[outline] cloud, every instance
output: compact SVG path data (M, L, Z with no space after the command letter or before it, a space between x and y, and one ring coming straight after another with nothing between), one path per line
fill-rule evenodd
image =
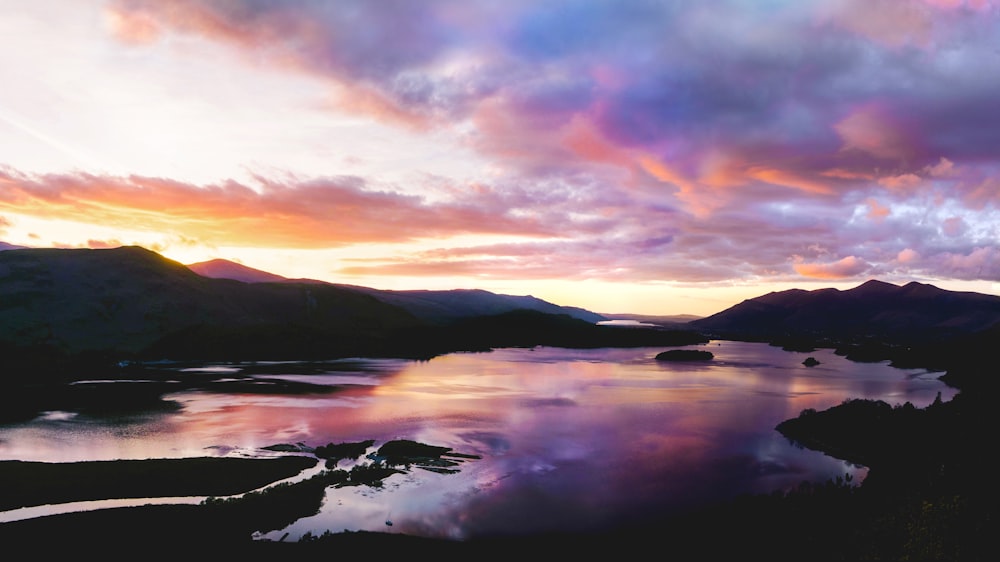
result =
M869 218L876 221L880 221L889 215L891 211L886 207L881 205L878 201L873 198L866 199L866 202L869 208L868 217Z
M848 256L835 262L827 263L798 263L794 264L795 271L801 275L807 277L823 279L841 279L853 277L860 275L867 271L871 267L865 261L854 256Z
M954 167L954 163L946 158L941 157L940 161L936 164L928 166L926 170L928 174L934 177L946 177L952 175Z
M892 0L843 0L839 2L826 3L830 8L830 15L835 22L851 31L890 47L896 48L912 45L926 47L933 37L933 15L926 5L919 2ZM950 4L951 0L932 0L925 3L935 5Z
M921 258L920 253L910 248L906 248L897 254L897 261L901 264L912 264L918 262Z
M954 278L971 280L986 279L996 280L1000 278L1000 251L994 247L976 247L967 254L955 253L945 253L939 256L943 266Z
M642 183L641 171L677 187L676 196L695 212L710 213L732 199L718 189L754 188L759 181L822 196L862 187L866 178L884 177L887 184L925 173L939 178L952 167L968 166L973 174L987 147L1000 144L1000 117L992 109L1000 78L1000 61L993 54L992 31L997 15L971 3L955 6L932 2L833 0L813 3L777 2L765 8L733 0L710 9L697 3L623 3L606 0L549 2L340 2L336 6L315 0L248 2L116 0L108 8L122 35L156 41L172 35L201 37L230 47L250 64L311 75L327 81L341 111L421 130L463 128L460 137L506 173L540 176L571 175L601 167L608 183ZM960 49L933 49L938 45L961 45Z
M119 247L123 245L121 241L116 239L106 240L94 240L92 239L87 241L86 247L93 249L102 249L115 248Z
M376 122L373 144L400 126L413 141L482 158L453 177L434 177L419 161L384 159L416 178L410 183L337 173L306 178L284 169L249 180L194 184L142 173L114 176L97 172L31 175L7 169L0 174L0 211L16 216L93 221L126 229L155 231L217 245L251 245L278 248L340 248L378 243L392 247L342 265L348 273L701 282L842 278L874 272L932 275L987 275L995 269L970 267L997 246L1000 115L995 109L1000 73L995 36L1000 13L983 1L832 0L819 2L626 2L607 0L538 2L293 0L274 2L111 0L107 28L136 59L159 60L184 49L273 75L305 76L324 92L323 112L352 121L351 133L368 134L362 123ZM246 91L248 107L276 108ZM347 149L330 160L330 167L355 158ZM403 244L420 239L419 251Z
M854 109L845 117L832 126L844 143L843 150L857 150L883 160L904 161L916 156L917 148L912 144L919 136L907 131L903 120L891 111L885 103L865 103Z
M344 177L283 181L259 178L255 186L232 181L216 185L198 186L159 178L98 176L86 174L31 176L9 172L0 173L0 209L49 219L88 220L99 224L143 231L155 231L210 241L216 244L315 248L374 242L396 242L473 233L554 236L556 228L530 216L519 216L509 199L471 195L435 205L415 196L374 189L358 178Z
M953 237L961 235L966 229L965 221L960 217L949 217L942 222L941 230L946 236Z
M902 190L920 185L922 179L918 176L912 173L908 173L897 176L889 176L878 179L878 184L883 186L891 190Z

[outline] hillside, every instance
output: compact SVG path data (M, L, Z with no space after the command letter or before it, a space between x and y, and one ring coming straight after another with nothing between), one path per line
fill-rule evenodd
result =
M949 340L980 332L1000 323L1000 297L978 293L949 291L931 285L913 282L900 286L875 280L870 280L852 289L842 291L830 288L808 291L797 289L771 293L744 301L730 308L710 316L689 322L688 327L722 337L741 339L774 340L783 338L826 339L841 343L871 341L878 341L890 344L911 344Z
M214 355L251 349L258 355L300 353L333 355L350 347L371 350L392 333L419 325L419 321L405 311L357 291L329 285L291 284L252 284L203 277L180 264L138 246L103 250L24 249L0 252L0 344L15 351L47 349L54 353L108 352L134 354L149 350L173 354L197 354L215 345Z

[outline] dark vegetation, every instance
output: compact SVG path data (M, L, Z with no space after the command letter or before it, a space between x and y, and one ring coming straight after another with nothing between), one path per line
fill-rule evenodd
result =
M52 463L17 461L0 461L0 510L56 503L114 498L226 495L243 493L292 476L316 464L316 459L303 456L287 456L274 459L250 459L213 457L197 458L99 461L70 463Z
M315 454L318 458L326 459L327 463L327 467L335 467L340 460L349 459L356 459L364 455L368 448L375 444L375 440L366 440L366 441L335 444L333 443L326 445L316 447Z

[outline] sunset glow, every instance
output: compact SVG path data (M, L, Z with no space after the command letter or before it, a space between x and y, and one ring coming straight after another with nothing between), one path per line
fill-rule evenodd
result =
M280 2L201 0L104 0L1 2L0 32L7 47L0 53L0 243L33 247L106 247L139 244L185 264L221 257L282 275L387 289L478 288L611 313L708 315L767 292L791 288L852 287L872 278L900 284L917 280L948 289L1000 294L1000 4L991 0L860 0L673 2L565 0L550 2L295 0Z

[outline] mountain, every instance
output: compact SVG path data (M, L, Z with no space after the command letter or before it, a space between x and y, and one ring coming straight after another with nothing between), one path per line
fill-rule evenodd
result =
M908 344L943 341L983 331L1000 323L1000 297L972 292L947 291L928 284L913 282L900 286L876 280L870 280L852 289L842 291L830 288L809 291L797 289L771 293L744 301L730 308L710 316L689 322L687 327L721 337L740 339L772 340L784 338L829 339L844 342L875 340L890 344Z
M421 322L405 311L361 292L331 285L283 283L249 284L231 280L205 278L177 262L135 246L110 249L28 249L0 251L0 349L12 353L47 350L55 355L104 352L120 354L159 353L174 356L238 356L243 354L304 357L378 351L397 333L420 326Z
M261 270L252 268L238 263L223 259L214 259L186 265L189 269L202 276L212 278L230 279L248 283L277 282L288 281L288 278Z
M551 314L565 314L578 319L593 323L606 320L604 316L581 308L557 305L532 296L519 296L499 294L477 289L431 290L383 290L359 286L337 284L337 286L366 293L385 303L403 308L421 320L433 325L441 326L451 324L458 320L477 316L501 314L518 310L531 310ZM195 272L206 277L231 279L251 283L274 282L303 282L324 283L320 281L291 279L222 259L187 265Z
M15 245L6 242L0 241L0 251L16 249L24 249L27 247Z
M384 290L357 287L357 289L367 293L387 303L402 307L419 318L433 325L449 325L458 320L479 316L496 315L519 310L528 310L550 314L565 315L591 323L607 320L604 316L581 308L557 305L532 296L519 296L499 294L477 289L429 290L404 290L400 291Z

